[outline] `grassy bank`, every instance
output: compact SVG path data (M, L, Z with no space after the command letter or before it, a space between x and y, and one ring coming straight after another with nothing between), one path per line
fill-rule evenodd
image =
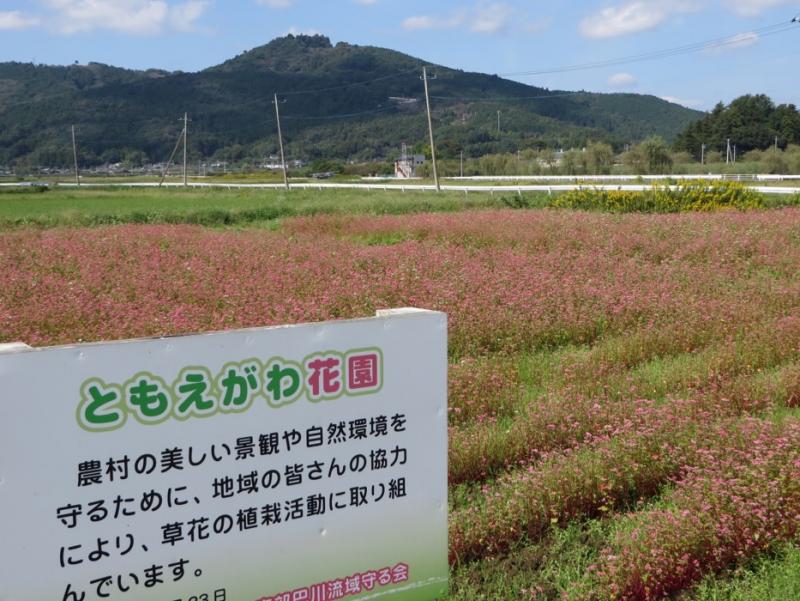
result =
M503 208L519 209L564 208L603 212L667 212L699 210L775 208L800 205L800 197L758 194L739 184L720 183L708 193L700 191L699 184L686 186L689 193L623 192L603 192L587 190L551 195L545 192L516 193L403 191L399 190L294 190L290 192L274 189L184 189L96 188L78 190L65 188L29 188L0 190L0 229L16 229L24 227L80 227L121 224L193 224L209 226L241 226L270 224L281 218L321 215L396 215L418 213L456 212L461 210Z
M420 212L448 212L474 208L489 208L505 206L500 196L486 193L450 193L342 190L294 190L288 193L282 190L172 189L49 189L45 191L30 188L0 191L0 228L72 226L90 226L129 223L186 223L213 226L259 223L286 217L326 214L402 214Z

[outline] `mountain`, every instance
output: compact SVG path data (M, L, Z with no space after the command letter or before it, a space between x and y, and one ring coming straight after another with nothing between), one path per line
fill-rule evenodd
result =
M424 61L392 50L339 43L333 46L326 36L287 35L201 72L133 71L95 63L62 67L0 62L0 164L65 165L71 164L70 125L76 125L83 164L121 161L163 161L169 156L182 126L177 119L186 111L192 120L189 130L190 157L234 161L277 153L276 119L272 93L279 92L282 127L289 157L372 160L395 154L403 142L423 147L427 134L421 73ZM617 147L656 134L670 140L704 114L650 96L552 91L484 74L429 65L431 103L437 142L443 158L464 151L466 156L529 148L564 148L583 145L590 140L608 141ZM502 125L497 131L497 111Z

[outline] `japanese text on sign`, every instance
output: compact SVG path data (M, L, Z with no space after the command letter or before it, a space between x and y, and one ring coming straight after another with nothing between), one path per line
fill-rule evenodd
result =
M304 395L312 402L337 399L343 395L352 396L377 393L381 388L382 356L380 349L373 348L339 352L312 353L299 363L276 356L263 362L256 358L228 363L214 376L207 367L184 367L170 387L162 377L141 371L122 384L109 384L98 378L90 378L81 385L81 400L78 410L78 423L88 431L109 431L123 426L129 415L144 425L159 424L171 417L181 421L194 417L208 417L218 413L239 413L248 411L257 397L263 397L271 407L278 408L291 404Z
M22 601L328 601L385 597L395 601L430 601L447 593L447 493L446 318L439 313L403 309L372 319L236 331L183 337L0 352L0 376L5 398L24 402L0 402L0 597Z

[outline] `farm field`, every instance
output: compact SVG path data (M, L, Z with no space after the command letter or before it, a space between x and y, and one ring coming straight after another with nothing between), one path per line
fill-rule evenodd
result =
M309 193L295 194L111 191L0 193L0 342L22 341L35 346L368 316L382 308L416 305L449 314L450 406L449 440L451 601L536 599L586 601L676 598L701 600L797 599L800 564L800 208L659 215L506 208L502 198L476 195ZM195 222L242 227L224 228L185 223L193 214L275 210L275 216ZM272 227L243 227L266 220Z
M170 189L99 188L87 189L55 188L43 192L28 188L0 190L0 228L21 227L88 226L127 223L192 223L206 225L245 225L294 216L333 213L405 213L419 211L451 211L472 208L505 206L499 195L481 194L457 194L437 195L430 192L394 191L377 193L348 190L326 190L323 195L314 190L294 190L288 195L284 190Z
M639 193L595 193L591 190L573 193L523 192L441 192L407 190L297 189L287 192L281 189L169 188L43 188L29 187L0 189L0 230L30 227L87 226L123 224L176 224L183 223L210 226L274 226L277 220L299 216L368 214L373 215L448 212L476 209L509 208L588 208L613 212L633 210L668 212L686 210L725 208L715 202L721 197L728 206L743 208L800 206L800 195L774 195L751 192L742 184L731 182L687 182L681 183L686 194L680 192L664 199L650 192L651 201L641 203L636 199L645 198ZM714 187L709 197L697 197L697 193L708 186Z

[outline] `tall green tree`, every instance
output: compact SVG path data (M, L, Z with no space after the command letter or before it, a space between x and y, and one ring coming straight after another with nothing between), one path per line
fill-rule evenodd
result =
M706 117L690 125L677 137L674 145L676 150L689 152L699 159L704 143L707 150L725 152L729 138L740 155L755 149L763 150L773 146L777 136L779 147L784 148L789 144L800 143L800 114L794 105L775 105L771 99L764 94L741 96L726 106L720 102Z
M673 160L666 142L660 136L651 136L642 142L640 146L647 163L648 172L653 174L668 173L671 169L673 164Z
M598 175L610 173L614 162L614 151L610 144L599 142L593 142L588 145L587 150L587 162L589 171L594 174Z

